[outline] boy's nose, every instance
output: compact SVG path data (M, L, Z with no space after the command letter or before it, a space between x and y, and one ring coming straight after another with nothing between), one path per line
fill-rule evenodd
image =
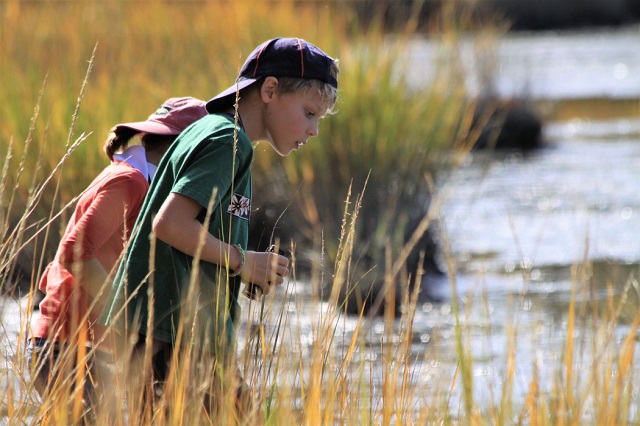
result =
M316 123L308 128L307 133L310 137L317 136L318 134L318 124Z

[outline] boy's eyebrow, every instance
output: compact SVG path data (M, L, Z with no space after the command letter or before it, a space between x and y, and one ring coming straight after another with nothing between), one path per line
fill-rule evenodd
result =
M327 103L320 99L321 100L309 100L310 109L312 109L314 113L324 116L328 110L329 109Z

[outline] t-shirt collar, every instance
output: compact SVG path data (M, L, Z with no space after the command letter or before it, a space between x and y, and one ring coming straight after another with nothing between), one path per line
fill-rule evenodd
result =
M143 174L148 181L150 182L155 174L157 167L152 164L147 162L145 148L139 145L134 145L127 148L124 152L120 153L114 154L114 159L118 161L122 161L127 163Z

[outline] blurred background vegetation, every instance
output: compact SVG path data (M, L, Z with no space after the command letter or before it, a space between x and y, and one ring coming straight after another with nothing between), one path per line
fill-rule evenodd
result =
M17 242L11 231L23 213L35 185L51 174L71 143L83 134L88 136L55 173L54 179L44 190L20 240L25 241L77 195L108 162L101 148L109 129L118 122L145 119L165 98L190 95L206 100L232 83L247 54L259 43L275 36L296 36L311 41L341 62L339 112L321 122L320 135L302 150L282 160L265 145L258 145L255 159L252 246L262 249L273 233L287 245L293 240L299 255L299 266L313 265L321 250L334 259L346 210L361 196L362 207L356 231L353 277L372 269L383 270L387 254L397 255L414 226L427 212L431 201L427 182L451 164L455 150L466 151L472 143L470 130L475 100L466 92L455 46L461 34L477 25L451 1L429 15L428 21L410 18L390 28L383 9L371 8L363 20L361 2L232 1L113 2L35 1L10 0L0 3L0 155L6 165L0 217L4 222L3 266L7 264L8 244ZM411 89L406 73L402 47L414 37L428 37L438 43L446 60L417 71L435 83L422 90ZM37 273L38 265L50 261L66 221L63 213L45 241L44 234L22 251L18 268L27 282ZM75 119L74 115L94 48L95 56ZM428 235L420 248L432 250Z

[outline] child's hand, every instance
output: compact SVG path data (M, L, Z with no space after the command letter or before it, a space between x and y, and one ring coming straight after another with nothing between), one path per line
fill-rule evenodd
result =
M264 252L246 251L246 265L242 268L241 278L243 282L250 283L259 287L263 294L268 294L274 286L281 285L289 273L289 258L272 252Z

